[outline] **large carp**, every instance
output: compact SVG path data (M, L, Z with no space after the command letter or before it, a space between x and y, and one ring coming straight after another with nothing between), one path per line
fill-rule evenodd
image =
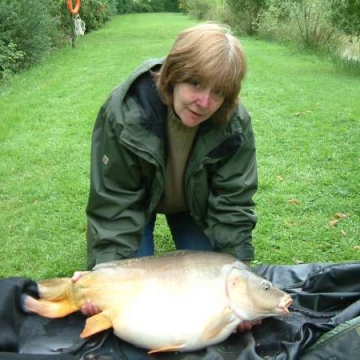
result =
M266 317L287 314L292 300L290 296L277 288L268 281L251 272L245 265L230 255L212 252L177 251L160 256L137 258L101 264L74 283L68 278L39 281L38 288L40 299L36 299L30 296L25 296L24 305L26 310L50 318L62 317L78 310L89 299L102 311L98 314L88 318L81 336L83 338L112 327L117 336L137 346L148 349L152 352L196 350L225 340L241 322L256 320Z

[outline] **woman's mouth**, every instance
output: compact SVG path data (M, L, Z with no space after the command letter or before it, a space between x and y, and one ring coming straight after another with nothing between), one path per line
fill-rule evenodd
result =
M196 117L200 118L204 116L204 115L201 114L197 112L190 109L188 109L189 112L195 117Z

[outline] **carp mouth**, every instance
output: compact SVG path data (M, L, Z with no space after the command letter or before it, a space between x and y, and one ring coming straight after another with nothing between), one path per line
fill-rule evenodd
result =
M278 308L281 313L285 314L289 314L289 308L293 302L293 300L289 294L280 305L279 303Z

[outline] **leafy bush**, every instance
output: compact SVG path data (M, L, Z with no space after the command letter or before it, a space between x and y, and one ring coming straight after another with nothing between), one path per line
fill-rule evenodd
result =
M16 44L12 43L5 44L4 42L0 40L0 79L3 79L12 74L18 71L21 66L23 60L25 56L25 52L17 50Z
M133 0L117 0L116 3L117 12L120 14L123 14L132 12L133 8Z
M20 0L14 0L10 1L4 0L0 0L0 34L1 58L0 71L2 76L6 73L13 72L39 62L45 54L49 52L54 46L59 36L57 29L57 19L51 16L49 8L52 8L52 3L48 4L42 1L34 1L30 7L27 2Z
M117 14L117 0L82 0L79 14L86 25L86 31L91 31L96 30L104 26L113 16Z
M348 35L353 36L360 37L360 0L330 0L331 8L331 20L334 25L339 29Z
M285 2L282 0L267 0L267 8L262 10L259 16L258 28L257 29L262 38L274 40L287 41L291 42L294 38L294 31L290 28L292 27L290 13L290 9L287 2Z
M266 0L226 0L230 11L234 16L235 24L229 24L234 27L246 32L249 36L257 33L258 24L259 18L261 11L267 7L267 3Z
M43 57L53 49L61 46L71 33L71 24L72 18L67 8L65 0L34 1L30 3L23 0L0 0L0 79L10 74L40 62ZM113 15L117 14L117 8L121 7L123 12L128 11L129 7L124 8L125 4L128 7L132 0L81 0L80 15L85 22L87 31L95 30L103 26Z
M180 11L187 13L196 18L200 20L218 20L219 16L218 8L224 8L224 1L220 0L214 0L210 1L206 0L183 0L179 2L179 7Z
M331 47L338 35L335 28L330 23L330 4L328 0L271 0L267 0L268 7L263 10L259 18L259 33L263 36L294 43L299 44L303 47L308 48L326 49Z
M207 19L206 15L210 10L212 5L208 2L210 1L202 0L190 0L188 1L189 5L189 9L190 9L189 13L198 19L201 20Z
M151 0L152 8L154 12L177 12L179 11L178 0Z
M147 1L135 0L133 3L132 10L133 12L138 13L146 13L154 11L152 9L152 8L151 4Z
M133 12L141 13L148 12L179 12L179 7L178 0L150 0L152 1L146 0L134 0L133 3L132 8Z
M330 46L331 39L335 34L335 30L329 23L330 12L329 1L327 0L303 0L298 3L294 3L290 2L290 15L295 21L298 26L299 34L303 44L307 47L314 47L316 48Z

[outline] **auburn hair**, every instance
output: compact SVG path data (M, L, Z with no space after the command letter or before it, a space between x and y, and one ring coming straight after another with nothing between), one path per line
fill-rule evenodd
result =
M216 90L220 90L224 96L224 100L222 105L212 117L213 121L218 124L228 121L231 115L238 103L238 99L241 88L241 83L246 74L247 66L246 58L242 47L239 41L232 35L228 26L214 23L204 23L187 29L180 33L176 39L159 72L155 74L155 79L158 90L164 102L169 106L173 106L173 91L175 83L187 82L195 80L202 84L211 84Z

